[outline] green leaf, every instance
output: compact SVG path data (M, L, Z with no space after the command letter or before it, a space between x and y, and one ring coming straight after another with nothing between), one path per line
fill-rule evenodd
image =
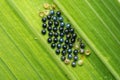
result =
M93 0L95 1L87 0L53 0L60 9L64 15L66 20L66 21L70 21L73 25L74 28L78 35L82 37L86 43L87 49L91 48L91 55L85 58L84 59L84 65L82 66L77 66L74 68L70 66L72 65L66 65L60 60L60 56L56 56L54 50L50 48L50 46L47 42L46 40L48 36L43 36L40 32L42 29L41 24L41 19L39 16L39 12L44 10L43 5L46 2L51 4L54 2L51 0L16 0L1 0L0 5L0 60L0 80L55 80L119 80L120 78L120 63L119 59L120 55L119 53L120 47L120 35L119 37L120 32L119 29L120 23L119 18L120 20L120 3L116 0Z

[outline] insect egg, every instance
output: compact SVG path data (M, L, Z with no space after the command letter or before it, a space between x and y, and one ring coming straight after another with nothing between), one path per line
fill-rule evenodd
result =
M56 43L58 42L58 38L54 38L53 40L55 44Z
M76 67L76 62L74 60L71 65L73 66L71 67Z
M78 55L78 50L76 49L73 51L74 55Z
M50 10L50 15L54 15L54 10Z
M69 54L72 53L72 49L68 49L67 51Z
M50 37L54 36L53 35L53 32L49 32L48 35Z
M59 11L57 11L56 14L59 18L61 16L61 12Z
M54 23L50 20L48 22L49 27L50 26Z
M72 38L76 38L77 36L76 32L75 34L74 32L72 35Z
M57 27L59 24L59 22L58 21L54 21L54 25Z
M68 33L66 36L67 39L70 39L71 37L70 33L69 35Z
M44 13L44 15L48 16L47 15L49 14L49 10L45 10Z
M67 50L67 45L64 44L62 48L65 50L66 48Z
M68 59L72 60L70 59L72 59L72 54L68 54Z
M53 3L51 6L52 9L55 9L56 7Z
M47 28L48 31L51 31L52 29L51 25L50 27L49 25Z
M77 43L75 43L74 46L75 49L79 49L79 44Z
M62 50L62 55L65 56L66 54L66 50Z
M71 27L69 31L71 31L69 32L73 34L74 33L74 29L72 28Z
M49 9L50 8L50 4L46 3L44 3L43 6L45 9Z
M46 22L45 24L44 22L42 25L43 28L46 28L47 26Z
M57 37L59 36L59 33L58 32L54 32L54 36Z
M69 48L72 48L73 46L73 44L71 43L69 43Z
M59 27L59 31L62 32L63 32L64 28L63 27Z
M57 32L57 27L53 27L53 31L56 32Z
M44 15L44 12L40 12L39 15L41 17L45 16Z
M68 31L70 30L66 29L64 30L65 34L68 34L70 32Z
M74 56L74 61L77 61L78 60L78 56Z
M48 43L51 43L52 42L52 38L48 38Z
M67 38L65 41L65 44L69 44L69 40Z
M60 37L64 37L64 33L62 32L60 32Z
M70 22L69 24L68 22L66 25L66 28L70 28L71 26Z
M75 41L75 39L73 38L71 38L71 43L74 43Z
M59 49L61 48L61 44L59 42L57 45L58 50Z
M61 37L59 40L60 43L63 43L64 41L63 37L62 39Z
M59 55L60 54L60 50L58 49L56 49L56 54Z
M83 60L78 60L78 65L81 65L79 66L83 65Z
M61 60L63 61L67 58L65 56L61 56Z
M57 17L55 16L52 17L53 21L57 21Z
M45 17L43 17L42 20L43 23L47 21L47 18Z
M59 17L58 19L61 23L63 21L63 17Z
M51 46L53 49L57 46L56 45L55 43L52 43Z
M85 53L87 56L90 55L90 50L86 50Z
M44 35L46 34L46 30L44 29L40 32Z
M82 54L84 53L84 49L81 48L80 51L81 55Z
M85 48L85 44L83 43L81 43L80 46L83 50Z
M50 14L49 16L48 14L47 19L50 20L51 18Z
M64 22L60 22L60 27L64 27L65 23Z
M69 59L65 59L64 63L68 65L70 62L70 60Z

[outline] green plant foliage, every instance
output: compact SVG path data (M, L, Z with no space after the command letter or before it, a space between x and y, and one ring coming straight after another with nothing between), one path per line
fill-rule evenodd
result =
M119 29L120 23L119 18L120 20L120 3L116 0L92 0L94 1L88 0L53 0L55 1L49 0L1 0L0 3L0 58L0 80L119 80L120 78L120 62L119 58L120 56L119 52L120 48L120 35L119 37L120 32ZM56 50L51 49L49 44L46 42L48 36L44 36L39 32L42 30L41 23L42 25L41 19L39 16L39 12L44 10L43 5L46 2L51 4L55 3L57 7L61 10L65 17L66 21L70 21L77 32L77 34L83 38L87 45L87 49L91 49L91 55L85 58L84 61L84 65L82 66L77 66L74 68L69 65L65 65L60 59L60 56L56 56L55 51Z

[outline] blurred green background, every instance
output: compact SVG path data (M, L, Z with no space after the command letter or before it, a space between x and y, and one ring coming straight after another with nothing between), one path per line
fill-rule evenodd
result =
M120 80L120 59L119 61L120 53L120 19L120 4L119 0L53 0L0 0L0 80ZM65 16L66 21L67 21L71 22L77 33L77 34L83 38L87 45L87 48L91 50L91 55L88 57L84 59L84 65L82 66L77 66L74 68L70 66L72 65L66 65L60 60L60 56L56 56L54 50L50 48L50 45L46 42L48 35L44 36L39 32L42 30L41 23L42 25L41 19L39 16L39 12L44 10L43 5L44 3L55 4L56 4L58 10L61 10L63 15Z

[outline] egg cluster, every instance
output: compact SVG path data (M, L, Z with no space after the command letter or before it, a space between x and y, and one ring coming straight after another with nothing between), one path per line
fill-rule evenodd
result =
M71 67L75 67L76 65L76 63L79 59L78 54L80 53L84 53L85 44L83 43L81 38L76 38L78 37L76 33L75 32L74 28L71 27L73 26L69 23L65 23L64 20L63 16L61 15L61 11L56 11L55 13L55 10L50 10L49 14L46 16L42 17L42 24L43 30L40 32L44 35L48 33L48 37L49 36L47 40L47 41L51 46L51 48L55 49L55 53L58 55L61 55L61 61L63 61L67 64L71 63L69 62L72 61L71 65L73 66ZM81 62L80 60L79 62Z

